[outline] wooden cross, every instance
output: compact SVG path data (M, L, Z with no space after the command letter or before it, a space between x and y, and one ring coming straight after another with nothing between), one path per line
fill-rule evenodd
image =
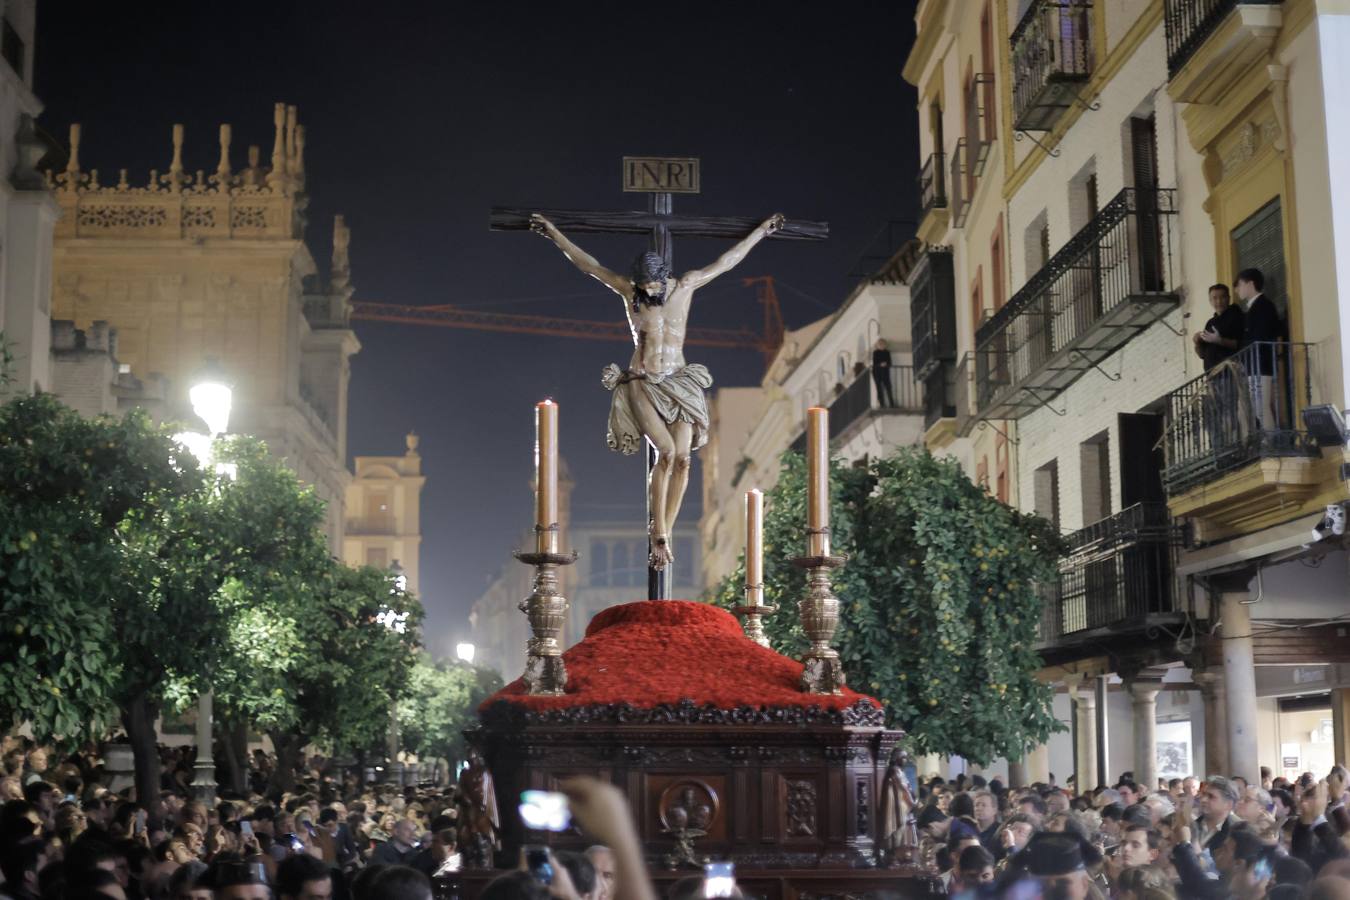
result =
M673 237L678 236L742 240L761 224L763 218L674 215L672 211L673 193L698 193L698 160L640 159L628 158L624 165L624 191L648 193L649 202L647 211L587 211L493 207L490 218L490 229L498 231L528 231L531 226L531 215L542 213L561 231L570 233L631 234L648 236L650 249L661 254L673 273ZM785 240L825 240L828 236L828 223L790 219L768 239ZM648 599L669 599L668 569L658 570L648 565ZM656 449L648 441L646 470L649 483L656 460ZM648 520L651 515L649 492L643 491L648 497Z

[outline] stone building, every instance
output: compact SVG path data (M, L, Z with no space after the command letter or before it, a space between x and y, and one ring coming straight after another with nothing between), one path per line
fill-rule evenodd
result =
M305 240L304 130L293 107L274 107L275 138L268 165L262 165L259 147L248 147L245 165L237 169L229 125L221 125L216 146L192 162L212 168L189 168L182 125L173 126L170 164L141 180L122 169L112 178L80 161L80 125L72 125L65 165L60 171L49 171L43 197L59 211L51 260L51 316L90 334L100 322L116 332L119 369L136 380L163 379L168 387L164 415L191 421L187 395L193 374L214 357L234 381L235 397L230 429L264 439L328 505L327 533L336 552L342 547L345 493L350 476L345 468L349 358L360 346L349 325L349 232L339 216L334 224L332 265L325 281Z
M709 591L734 570L744 547L743 494L754 487L767 492L777 482L782 454L791 448L804 451L806 412L811 406L828 406L832 455L852 461L883 455L896 448L922 441L924 414L912 366L908 278L918 247L911 243L894 252L887 264L856 287L836 313L788 333L759 387L716 388L711 397L709 443L703 450L703 505L699 526L702 549L702 587ZM891 384L895 406L884 405L871 375L872 352L878 339L885 339L892 359Z
M343 543L343 558L349 565L388 568L397 562L407 580L407 586L414 594L421 595L420 574L420 497L426 478L422 475L418 435L410 433L405 437L406 451L402 456L358 456L354 458L354 474L347 486L345 499L346 519Z
M1344 538L1312 529L1347 498L1342 440L1316 418L1346 406L1346 347L1340 336L1350 305L1350 272L1342 270L1350 205L1344 165L1350 137L1340 133L1331 91L1342 73L1350 15L1310 0L1249 4L1208 0L980 0L922 0L916 10L917 36L903 73L919 90L921 226L933 272L951 273L914 300L916 337L935 347L915 368L955 373L951 382L925 381L927 397L945 392L946 417L927 431L931 449L957 455L976 479L995 471L1000 498L1057 522L1072 548L1045 595L1039 647L1066 731L1028 754L1013 779L1076 772L1080 785L1099 784L1131 769L1140 781L1185 772L1256 775L1258 764L1294 774L1350 755L1350 644L1343 639L1348 566ZM1208 287L1257 266L1288 324L1289 341L1239 352L1228 370L1233 392L1220 392L1196 355L1192 337L1210 317ZM1274 361L1268 417L1246 374L1261 369L1259 353Z
M51 388L50 350L50 272L53 230L58 216L57 206L35 166L45 151L36 136L32 121L43 109L32 89L33 56L36 0L13 0L4 4L0 20L0 256L0 329L11 357L8 374L11 383L0 386L0 392L19 394Z

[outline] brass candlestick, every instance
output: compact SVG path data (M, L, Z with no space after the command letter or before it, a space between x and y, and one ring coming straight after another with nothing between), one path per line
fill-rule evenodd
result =
M523 679L530 695L541 696L563 695L567 678L559 639L568 607L566 599L558 590L558 568L573 564L577 558L576 551L566 554L557 552L559 525L554 523L548 527L536 526L536 552L514 552L515 559L536 568L532 593L519 604L519 609L526 614L533 633L527 644L527 659Z
M804 669L801 680L802 691L809 693L838 695L845 685L845 675L837 652L831 645L838 624L840 600L832 592L830 571L845 564L847 557L827 554L793 558L793 565L808 572L806 596L798 604L802 628L811 643L803 658ZM823 540L812 544L828 544L828 529L818 529L823 533Z
M745 588L745 602L734 609L735 614L743 619L743 628L747 637L756 643L766 648L770 646L769 641L763 627L762 617L771 615L778 611L777 606L762 603L763 591L762 584L747 584Z

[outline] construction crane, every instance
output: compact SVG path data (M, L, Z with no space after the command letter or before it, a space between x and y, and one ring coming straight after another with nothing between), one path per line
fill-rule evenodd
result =
M562 317L499 313L446 305L418 306L362 301L353 301L351 318L361 320L470 329L486 331L603 340L618 340L631 343L633 338L626 322L585 320ZM763 308L763 332L750 329L728 329L694 326L686 330L685 345L731 349L753 349L763 354L767 366L782 345L785 330L773 275L742 278L743 285L757 288L757 300Z

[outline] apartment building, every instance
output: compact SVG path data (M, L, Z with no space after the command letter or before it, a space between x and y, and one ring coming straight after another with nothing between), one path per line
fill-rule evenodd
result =
M894 251L882 267L857 285L836 313L785 334L785 340L758 387L721 388L712 392L710 441L703 451L703 512L699 526L702 544L704 590L711 590L734 569L744 548L743 495L751 488L769 491L777 482L782 455L791 448L804 453L806 410L816 405L829 408L831 454L849 461L886 455L897 447L919 444L924 434L922 397L914 373L909 310L913 269L920 263L920 245L913 241ZM890 396L881 395L871 365L878 340L883 340L892 363L887 377Z
M1070 546L1055 584L1046 584L1040 648L1066 731L1014 763L1013 777L1077 774L1079 784L1098 784L1130 769L1141 782L1183 772L1299 772L1350 752L1350 642L1345 641L1348 562L1343 537L1312 529L1346 499L1343 438L1331 423L1348 398L1341 321L1350 309L1350 272L1337 272L1340 243L1350 240L1350 196L1339 161L1350 145L1328 112L1340 61L1332 47L1350 33L1350 17L1311 0L1238 4L1229 0L922 0L915 15L919 33L903 73L920 90L922 223L931 288L912 278L916 373L924 378L925 406L943 413L926 431L930 449L957 454L1006 501L1056 521ZM1288 340L1249 346L1207 375L1192 341L1211 315L1207 288L1257 267L1287 326Z

